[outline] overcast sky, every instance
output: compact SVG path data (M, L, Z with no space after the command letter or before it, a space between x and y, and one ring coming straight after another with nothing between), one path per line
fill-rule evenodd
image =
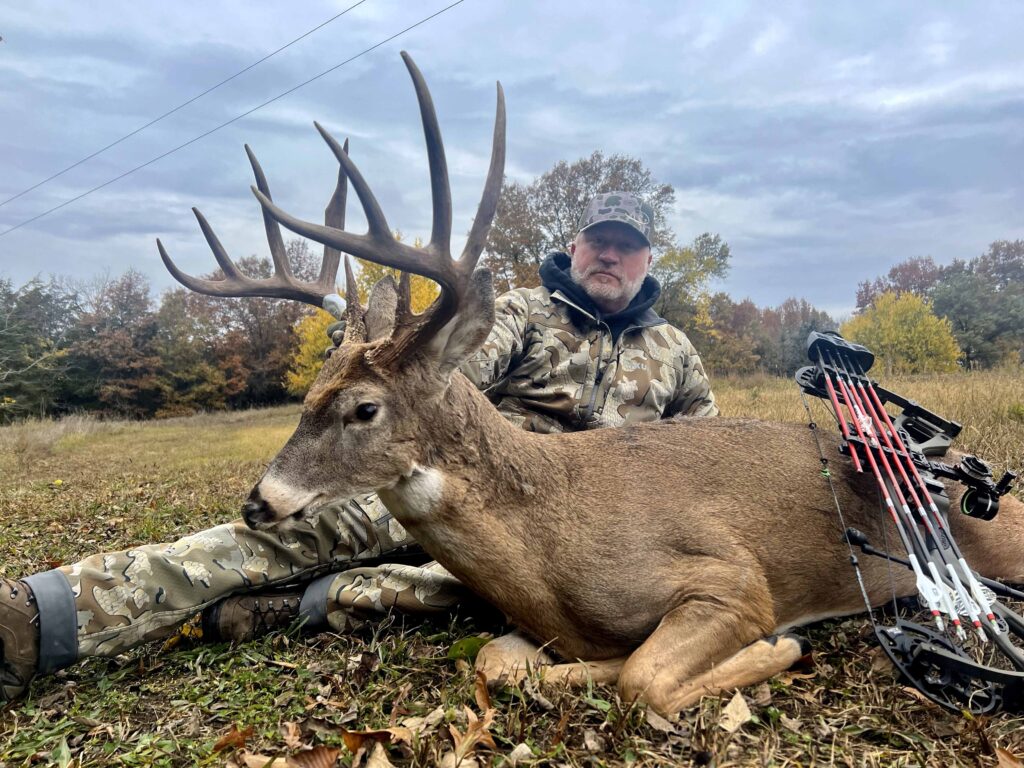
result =
M215 265L189 209L198 205L234 256L267 252L243 143L251 144L269 177L275 200L296 215L319 221L336 173L334 161L311 125L314 118L352 143L352 153L376 192L393 226L412 236L430 232L429 180L415 99L398 51L410 50L431 86L447 145L455 205L455 235L467 232L483 182L489 153L496 79L504 84L508 108L508 175L527 182L562 159L573 160L597 150L637 156L677 192L670 223L684 242L705 231L717 232L733 247L732 271L720 288L766 306L796 295L839 315L852 309L856 282L876 276L907 256L930 255L940 262L979 255L992 240L1024 238L1024 5L1013 3L656 3L465 0L462 4L264 108L108 187L0 238L0 275L21 282L49 272L83 278L137 267L161 290L171 285L153 243L159 235L185 271L208 273ZM201 92L326 20L354 1L285 3L222 2L26 2L4 4L0 25L0 200L6 199ZM0 209L1 232L178 145L380 42L452 1L367 0L361 6L162 122Z

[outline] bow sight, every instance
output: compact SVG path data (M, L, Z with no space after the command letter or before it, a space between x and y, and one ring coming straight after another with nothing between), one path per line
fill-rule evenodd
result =
M961 513L986 521L993 518L1016 476L1008 471L995 483L990 467L976 456L964 456L953 464L941 461L962 427L881 386L866 375L875 361L873 352L832 332L811 332L806 349L812 365L800 369L795 377L803 392L828 402L842 434L841 453L849 457L857 472L871 473L906 554L906 558L875 548L863 533L851 528L846 531L852 562L860 578L859 564L852 547L914 571L918 603L932 615L934 629L898 617L893 626L880 626L875 620L867 594L861 589L880 645L908 683L945 708L983 714L1001 708L1024 712L1024 653L1012 642L1024 640L1024 619L999 601L999 597L1024 600L1024 593L978 575L964 559L948 525L950 497L942 480L952 480L965 486L959 505ZM1002 656L1001 668L993 665L993 647ZM900 409L897 416L890 416L887 405ZM822 452L821 461L827 471L827 460Z

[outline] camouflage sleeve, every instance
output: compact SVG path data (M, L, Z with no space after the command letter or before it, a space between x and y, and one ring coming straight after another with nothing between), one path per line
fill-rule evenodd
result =
M674 396L663 417L667 418L678 415L691 416L718 416L719 410L710 383L699 356L692 344L684 336L682 348L680 352L682 366L682 376Z
M485 390L505 377L522 353L529 309L528 302L522 292L513 290L506 293L495 300L495 323L487 339L475 354L461 366L462 373L481 390Z

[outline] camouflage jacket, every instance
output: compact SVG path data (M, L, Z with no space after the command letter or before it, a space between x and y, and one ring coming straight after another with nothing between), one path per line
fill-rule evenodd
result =
M700 358L685 334L648 309L637 317L615 340L608 326L574 303L560 291L540 287L513 290L496 299L496 323L482 348L462 366L462 372L482 390L506 417L530 431L549 433L617 426L680 415L717 416L718 409Z

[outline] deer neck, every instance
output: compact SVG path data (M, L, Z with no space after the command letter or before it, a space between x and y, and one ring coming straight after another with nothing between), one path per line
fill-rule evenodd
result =
M505 540L522 528L521 511L541 508L560 497L554 481L565 474L551 441L525 431L508 422L470 382L457 373L444 396L433 407L437 410L423 419L417 438L419 459L407 476L380 492L381 499L417 540L450 569L452 550L467 556L478 548L470 540L496 534ZM486 556L493 559L493 541Z

